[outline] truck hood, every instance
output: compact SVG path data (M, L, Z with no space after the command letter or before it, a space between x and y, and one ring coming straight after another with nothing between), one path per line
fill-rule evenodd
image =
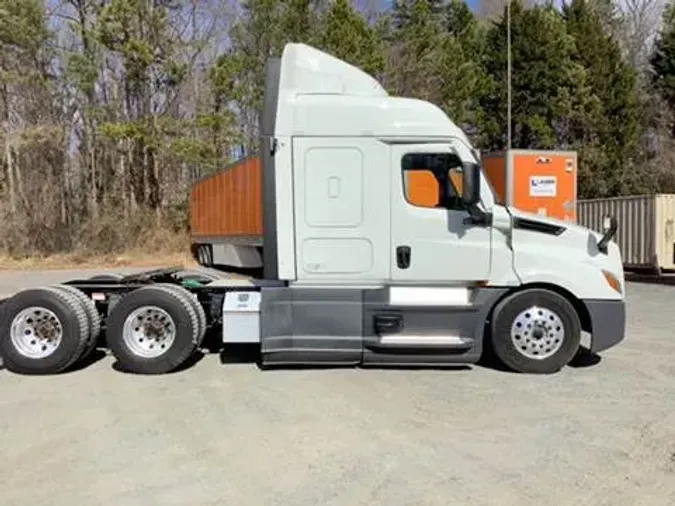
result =
M602 273L611 273L620 283L622 292L624 283L623 263L618 245L613 241L609 242L606 254L597 249L602 233L576 224L519 210L509 206L508 211L511 216L511 245L513 253L513 268L521 282L550 282L566 288L580 298L621 298L622 294L609 289Z
M509 206L507 209L512 218L519 218L557 227L562 227L565 231L564 233L582 235L586 238L590 237L598 241L602 238L602 233L582 226L575 223L570 222L546 216L536 214L520 210Z

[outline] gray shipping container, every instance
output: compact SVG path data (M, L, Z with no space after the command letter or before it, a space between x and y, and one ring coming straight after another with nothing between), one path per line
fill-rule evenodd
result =
M675 218L675 194L656 194L599 199L579 200L577 204L577 222L583 226L599 232L602 232L603 218L608 215L615 216L619 224L615 240L618 244L623 258L625 270L631 269L675 270L674 228Z

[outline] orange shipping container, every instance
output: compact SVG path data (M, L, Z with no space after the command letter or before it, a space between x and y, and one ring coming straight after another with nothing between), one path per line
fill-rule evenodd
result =
M514 149L482 155L482 161L485 172L495 190L499 203L511 206L524 211L572 222L576 222L577 180L577 152L570 151L521 150Z
M207 240L226 236L253 237L262 235L262 175L259 157L248 157L196 182L192 187L190 194L190 232L193 240Z

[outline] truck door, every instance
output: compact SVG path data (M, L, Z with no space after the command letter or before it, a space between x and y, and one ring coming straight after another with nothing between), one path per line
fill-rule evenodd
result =
M391 276L394 281L434 284L452 284L489 280L491 255L491 231L489 226L472 224L461 199L462 161L472 161L469 148L457 139L456 143L392 145L391 196Z

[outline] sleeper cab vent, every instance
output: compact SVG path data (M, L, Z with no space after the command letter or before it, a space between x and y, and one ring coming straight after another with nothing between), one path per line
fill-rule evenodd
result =
M547 223L536 220L519 217L513 218L513 227L519 229L542 233L557 236L563 233L566 229L565 227Z

